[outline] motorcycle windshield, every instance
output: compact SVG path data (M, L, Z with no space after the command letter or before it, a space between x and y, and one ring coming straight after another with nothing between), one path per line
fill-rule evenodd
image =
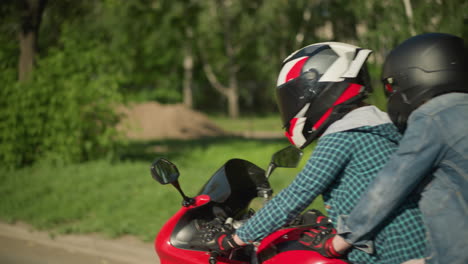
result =
M245 160L239 159L231 159L214 174L202 188L199 194L205 194L210 196L211 200L215 202L228 204L233 203L240 207L247 206L250 201L257 196L257 187L270 187L265 176L265 171L254 164Z

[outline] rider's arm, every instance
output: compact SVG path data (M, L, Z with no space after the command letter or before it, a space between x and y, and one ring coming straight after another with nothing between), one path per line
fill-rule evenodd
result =
M353 244L357 247L364 246L363 242L371 237L371 232L381 224L392 212L395 208L404 202L406 198L437 165L444 151L444 147L442 137L440 131L443 131L431 117L417 111L410 116L407 129L401 141L397 152L393 154L388 162L376 177L349 216L341 216L339 222L342 220L343 224L338 230L339 234L349 243ZM338 247L347 247L338 237L334 244Z
M271 200L248 221L240 228L235 232L243 242L249 242L258 241L262 239L272 232L280 228L290 221L304 210L319 195L325 190L346 165L352 152L351 135L344 133L333 133L322 137L318 143L306 165L289 186L284 189Z

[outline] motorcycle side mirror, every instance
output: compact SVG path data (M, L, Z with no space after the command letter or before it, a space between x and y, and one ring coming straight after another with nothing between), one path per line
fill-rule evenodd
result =
M162 158L159 158L159 159L152 163L151 169L151 174L153 178L161 184L165 185L166 184L173 183L177 181L180 174L177 168L174 164L167 160Z
M271 161L268 168L266 175L267 178L271 175L275 168L279 167L290 168L296 168L299 163L301 159L303 154L302 150L301 150L296 147L292 146L288 146L278 151L272 155Z
M159 158L159 159L152 163L150 170L153 178L160 183L164 185L169 183L173 185L179 192L183 198L182 206L187 207L195 203L195 200L186 196L182 190L178 181L180 174L176 166L171 162L163 158Z

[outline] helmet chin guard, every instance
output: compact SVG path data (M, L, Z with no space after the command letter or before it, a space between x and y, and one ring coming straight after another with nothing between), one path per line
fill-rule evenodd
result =
M304 127L307 118L303 117L301 118L295 118L291 119L289 129L285 132L285 136L287 137L291 144L295 145L296 147L301 148L306 142L307 141L303 134Z
M371 51L347 44L335 42L327 42L310 45L295 52L285 59L279 75L276 89L278 104L284 126L286 130L285 135L292 144L300 148L304 148L323 133L329 125L341 118L352 109L356 107L367 95L371 88L365 63Z

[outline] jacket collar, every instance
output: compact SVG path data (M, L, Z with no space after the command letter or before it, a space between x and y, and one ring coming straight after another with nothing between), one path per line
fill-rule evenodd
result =
M323 136L328 134L340 132L366 126L376 126L392 122L389 117L387 113L382 111L375 106L371 105L369 106L364 106L353 110L329 126L322 135Z

